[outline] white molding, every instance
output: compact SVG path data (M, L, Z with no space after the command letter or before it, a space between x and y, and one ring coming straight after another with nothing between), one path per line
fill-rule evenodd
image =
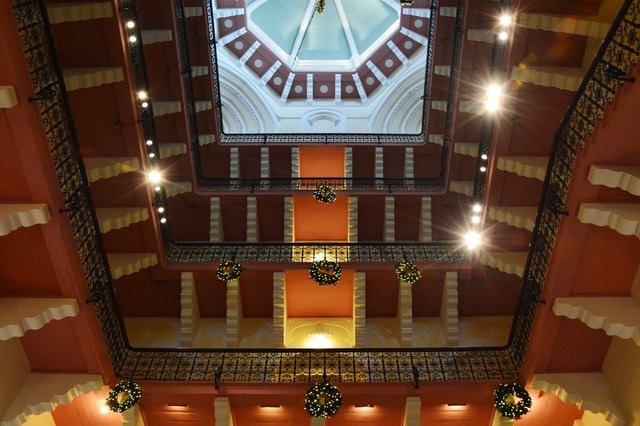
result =
M493 220L507 224L511 226L532 231L535 225L535 221L537 213L537 207L526 207L504 206L495 206L489 208L489 218Z
M466 32L467 36L467 40L480 42L492 44L495 38L493 29L467 29Z
M287 195L284 199L284 238L285 242L290 243L295 241L295 235L294 212L294 204L293 197Z
M384 176L384 154L383 147L375 147L375 178L383 178Z
M511 157L503 156L498 158L496 169L516 174L520 176L544 181L548 162L548 157Z
M14 86L4 85L0 85L0 109L6 109L15 107L18 103L18 102Z
M449 191L452 192L458 193L469 196L473 196L473 191L474 181L449 181Z
M46 204L0 204L0 236L4 236L21 227L29 227L35 225L48 223L51 217L48 208Z
M182 182L169 182L165 183L165 194L167 198L186 193L192 192L192 187L191 182L187 181Z
M67 3L47 4L47 10L50 24L57 24L67 22L82 21L94 19L108 18L113 16L111 2L79 3L74 3L71 2Z
M95 210L100 228L102 234L106 233L110 231L127 227L132 224L141 222L149 219L149 213L146 207L115 207L111 208L96 208Z
M292 147L291 150L291 166L292 168L291 173L291 177L294 178L298 178L300 175L300 165L299 148L297 147Z
M270 162L269 147L261 147L260 154L260 177L263 179L270 177Z
M113 280L123 276L136 273L143 269L151 267L158 263L158 259L156 253L108 253L107 255Z
M613 426L625 426L626 423L612 399L607 381L602 373L561 373L559 374L537 374L533 376L532 385L534 389L539 390L556 395L562 401L569 404L575 404L580 410L603 414L606 420Z
M187 145L184 143L158 143L160 159L168 158L173 156L185 154L187 151Z
M640 167L615 166L605 165L592 165L589 170L588 181L594 185L603 185L612 188L620 188L634 195L640 196Z
M348 241L351 243L357 243L359 230L358 225L358 200L357 196L349 196L348 203Z
M254 196L250 196L246 198L247 208L247 228L246 230L247 242L259 242L259 230L258 211L257 198Z
M97 67L95 68L68 68L62 70L67 91L72 91L86 88L90 88L122 81L124 80L123 69L120 67Z
M456 142L454 145L454 153L462 155L470 156L475 158L478 156L479 148L479 143L474 143Z
M417 396L411 396L406 398L403 416L403 421L402 426L421 426L421 397Z
M345 178L352 178L353 176L353 151L352 147L345 147Z
M395 241L395 197L385 197L384 212L384 233L383 240L386 242L391 242Z
M142 41L144 45L148 45L152 44L172 41L172 31L169 29L155 29L151 30L142 30L141 33Z
M414 151L413 147L405 147L404 168L404 179L414 179Z
M584 69L575 67L538 67L514 66L512 69L511 79L517 81L533 84L539 86L556 88L562 90L573 91L577 91L581 84L586 72Z
M232 179L236 179L240 177L240 168L239 147L231 147L229 153L230 151L230 164L229 177Z
M51 321L75 316L79 313L79 308L75 299L71 298L0 298L0 340L8 340L15 337L20 337L30 330L36 330L41 328Z
M400 280L399 285L399 289L397 313L397 320L399 329L399 338L401 346L406 347L412 346L413 342L413 324L412 301L412 284Z
M432 241L432 208L431 197L427 196L421 197L420 220L420 224L418 240L421 242L428 242Z
M521 13L518 17L518 25L525 28L586 36L602 39L605 37L610 27L610 23L598 21L595 17L592 19L585 18L577 19L569 16L531 13Z
M640 306L630 297L571 297L569 298L556 298L553 307L553 311L555 315L579 320L591 328L604 330L607 335L633 340L640 347Z
M195 112L198 113L200 112L212 110L212 103L211 101L203 100L205 101L202 100L198 101L194 101Z
M215 426L234 426L235 424L230 405L229 397L222 397L216 396L214 400Z
M159 117L165 115L173 114L178 113L182 111L180 101L153 101L152 103L153 113L154 117Z
M59 374L31 373L19 391L12 404L5 414L0 426L19 426L25 424L31 416L39 415L46 412L53 412L57 405L70 403L79 395L101 390L103 385L102 379L99 375L77 374Z
M602 203L581 203L577 217L580 222L610 228L621 234L626 236L633 235L640 238L640 204L624 204Z
M120 175L120 174L134 172L140 170L140 165L138 159L134 157L96 157L92 158L83 158L83 160L87 174L88 179L90 183L94 182L101 179L106 179Z
M514 274L522 278L527 257L527 252L488 252L484 251L480 253L480 262L487 266L495 268L502 272L510 274Z

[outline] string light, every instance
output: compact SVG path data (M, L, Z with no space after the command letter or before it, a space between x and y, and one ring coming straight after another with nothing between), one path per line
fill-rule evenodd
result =
M481 172L486 172L486 170L487 170L485 166L481 166L480 169Z
M137 41L137 37L134 35L130 35L128 39L130 43L136 43Z
M165 223L167 222L167 219L163 217L163 218L160 219L160 222L164 224Z
M126 24L127 28L131 29L135 28L135 22L131 20L128 20Z
M164 213L165 209L164 207L158 207L157 211L159 212L157 213Z
M153 141L151 140L147 140L146 143L147 146L149 146L153 145Z

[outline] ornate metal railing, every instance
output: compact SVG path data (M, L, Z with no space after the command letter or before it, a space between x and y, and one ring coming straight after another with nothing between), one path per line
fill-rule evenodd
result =
M398 262L404 260L422 263L440 263L451 264L469 262L468 252L457 243L355 243L248 243L244 242L236 244L202 242L204 243L167 243L165 249L165 257L169 262L184 263L208 263L233 258L240 262L261 263L309 263L321 258L331 259L341 263L367 263Z
M577 155L583 147L586 140L592 133L597 122L601 119L608 104L613 101L617 89L630 67L636 63L640 49L640 0L626 0L586 74L555 135L532 239L530 252L524 269L523 288L517 310L518 314L514 318L509 343L511 347L526 347L552 255L571 181ZM516 365L522 365L524 353L520 351L513 351L513 360Z
M522 295L515 315L509 345L499 348L483 348L356 350L288 350L178 349L172 350L134 349L129 346L113 291L109 269L103 247L85 172L80 158L64 84L46 14L44 0L12 0L14 14L30 73L45 132L48 139L63 198L69 209L69 219L92 298L114 369L120 377L138 380L304 382L320 380L325 373L330 381L353 382L513 379L522 364L535 316L539 295L545 279L559 225L559 216L566 197L576 156L608 103L613 99L619 80L637 59L639 48L640 0L626 0L621 14L615 22L556 136L534 234L532 246L525 270Z

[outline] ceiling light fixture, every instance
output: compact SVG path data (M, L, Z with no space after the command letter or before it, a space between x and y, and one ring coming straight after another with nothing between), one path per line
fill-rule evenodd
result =
M136 43L137 41L137 37L134 35L130 35L128 39L130 43Z
M481 234L475 231L468 231L464 236L464 242L468 249L472 250L476 248L481 244L482 240Z
M471 218L471 222L474 224L479 224L481 220L480 216L476 215L473 215Z
M162 174L160 171L156 170L153 170L149 172L148 171L147 178L150 183L160 183L162 180Z
M129 22L128 20L126 24L127 28L132 29L135 27L135 22L131 20Z
M504 14L500 16L499 21L500 26L505 27L509 27L513 23L513 19L511 15L507 14Z
M472 207L472 212L477 213L481 212L482 210L482 205L479 203L474 203Z

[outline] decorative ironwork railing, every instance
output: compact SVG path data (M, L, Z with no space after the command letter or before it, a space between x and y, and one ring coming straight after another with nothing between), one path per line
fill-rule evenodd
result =
M343 263L365 263L398 262L405 260L422 263L443 263L448 264L469 262L468 252L456 243L360 243L356 244L344 243L248 243L237 244L212 243L167 243L165 249L165 257L167 261L179 263L208 263L233 258L240 262L263 263L309 263L319 259L328 259Z
M43 127L48 139L63 198L70 208L69 219L92 298L114 369L120 377L141 380L304 382L320 380L325 374L330 381L343 382L419 381L510 379L515 377L523 361L534 320L539 297L546 275L559 225L559 216L566 197L576 156L599 118L603 115L607 103L613 100L619 80L630 66L637 61L640 45L637 34L640 27L640 0L626 0L556 135L525 273L520 301L516 312L508 346L497 348L397 349L373 350L344 349L328 350L288 350L178 349L170 350L138 349L130 347L118 309L85 172L80 157L61 71L59 66L43 0L11 0L14 14L42 119Z

